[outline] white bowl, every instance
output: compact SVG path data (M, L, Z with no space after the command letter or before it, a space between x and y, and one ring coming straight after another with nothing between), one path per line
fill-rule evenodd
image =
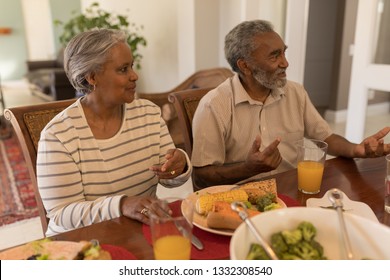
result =
M310 221L317 229L316 240L321 243L324 248L324 255L329 259L335 260L346 259L344 252L341 245L339 230L339 222L336 210L331 209L296 207L292 207L265 212L250 219L264 238L269 242L272 234L285 229L295 229L301 221ZM390 228L384 225L365 218L344 212L345 221L355 259L390 259ZM230 242L230 258L234 260L244 260L249 250L250 244L257 241L244 222L235 230Z

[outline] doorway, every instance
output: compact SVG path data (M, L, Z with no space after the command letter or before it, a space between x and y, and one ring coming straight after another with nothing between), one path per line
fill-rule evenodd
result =
M323 114L327 109L336 110L336 108L332 108L332 103L333 95L337 95L337 89L341 51L341 38L343 33L345 0L330 0L326 1L320 0L310 0L308 16L306 51L304 73L304 85L315 107Z

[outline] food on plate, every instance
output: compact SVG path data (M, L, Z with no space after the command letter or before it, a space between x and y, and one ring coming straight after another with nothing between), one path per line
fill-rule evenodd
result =
M223 201L216 201L212 210L208 214L206 219L208 228L223 229L228 229L235 230L242 222L241 218L239 217L238 213L231 209L230 203ZM261 213L258 210L247 209L248 216L251 217Z
M272 193L268 193L256 199L255 206L259 212L260 211L263 212L276 209L281 208L280 204L277 203L277 200L274 194Z
M31 242L24 245L13 248L0 253L0 259L3 260L110 260L111 256L109 252L101 249L99 245L89 241L72 242L68 241L53 241L47 238L40 240Z
M240 189L242 189L246 191L248 195L248 199L252 204L256 204L259 198L269 194L273 194L274 196L273 202L277 202L276 197L277 199L277 187L275 178L271 178L273 179L269 179L260 181L249 182L244 184L240 186Z
M204 215L208 214L213 208L214 204L214 202L219 201L224 201L230 203L234 201L239 201L244 202L248 201L248 196L246 192L244 190L240 189L233 189L235 190L223 191L225 192L211 193L207 193L202 195L197 199L196 204L196 210L198 214Z
M271 235L271 246L280 260L322 260L327 259L324 253L323 247L315 238L317 230L313 224L307 221L302 221L295 229L289 230L282 230ZM268 260L270 259L261 245L257 243L251 243L246 259L251 260Z
M265 181L252 182L239 186L217 186L206 189L199 193L196 193L196 197L194 201L196 213L195 221L199 215L198 221L200 220L203 225L211 229L222 229L235 230L242 222L237 213L232 210L230 204L235 201L242 202L247 206L247 211L250 216L266 211L277 209L282 207L277 197L276 179L263 180ZM216 189L221 190L216 192Z

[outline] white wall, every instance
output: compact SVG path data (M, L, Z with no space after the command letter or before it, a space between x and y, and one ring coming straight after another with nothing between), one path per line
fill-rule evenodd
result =
M100 0L101 7L117 13L128 14L130 19L136 23L144 26L143 32L148 42L148 46L141 50L143 55L142 68L139 73L138 91L149 92L159 92L169 90L177 85L194 72L201 69L223 66L229 67L225 60L223 47L224 37L228 31L241 21L259 18L263 18L267 15L267 19L275 23L275 29L284 34L285 0L166 0L162 1L150 0ZM82 0L82 7L86 7L97 0Z
M98 0L82 0L82 11L93 2L99 2L101 7L106 10L115 13L128 15L130 21L135 23L144 27L141 31L148 43L146 48L141 48L140 53L144 56L141 63L142 69L138 72L139 78L137 85L138 91L147 92L159 92L168 90L176 85L178 80L178 54L177 35L178 31L177 20L177 0L166 0L162 1L150 0Z
M288 48L286 55L289 63L289 66L287 70L287 74L289 79L297 82L303 84L304 78L304 72L306 49L306 39L308 19L308 13L310 0L287 0L286 26L285 35L285 41Z
M24 24L25 24L28 58L31 60L40 60L51 59L55 57L55 49L53 37L52 23L49 0L21 0L22 8L24 16Z
M139 92L160 92L170 90L194 72L201 69L223 66L228 67L224 57L224 38L228 31L241 21L257 18L266 18L274 23L278 31L283 34L284 11L283 4L287 0L159 0L81 0L82 11L93 2L99 2L101 7L110 12L127 15L130 21L145 27L141 32L147 40L147 47L139 49L143 57L141 64L143 68L138 72L139 76L137 87ZM44 38L36 40L37 34L48 36L52 36L51 25L52 19L45 13L35 11L46 11L49 0L23 0L28 5L33 7L28 8L41 18L35 20L39 23L26 24L26 28L30 28L31 40L29 44L31 51L30 59L54 57L53 46L42 47L42 42L53 42L53 38ZM42 32L44 26L51 30ZM40 51L48 53L41 54Z
M195 4L193 0L184 0L182 1L178 1L178 7L177 22L178 32L177 36L178 65L178 81L182 81L192 73L193 73L196 68L195 47L195 19L194 8Z
M273 23L275 30L279 33L282 38L285 38L286 13L286 4L287 0L275 0L271 1L267 0L259 0L258 11L259 17L262 19L270 21Z

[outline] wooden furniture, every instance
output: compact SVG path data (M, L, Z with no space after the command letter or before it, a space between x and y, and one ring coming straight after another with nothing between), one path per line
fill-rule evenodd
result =
M149 100L161 107L162 112L162 116L166 123L167 123L168 129L176 146L184 149L184 135L182 135L177 114L174 105L167 100L170 93L190 89L215 87L233 75L233 72L227 68L221 67L215 68L205 69L197 71L173 89L165 92L155 93L137 93L137 97Z
M46 100L50 101L71 99L76 97L76 91L70 82L65 72L63 65L63 49L61 49L55 59L49 60L26 61L27 70L26 77L28 80L32 94L36 95Z
M321 197L330 189L336 187L342 190L350 199L363 202L369 205L376 215L379 221L384 222L386 218L384 210L384 178L386 170L386 166L384 157L372 159L355 159L335 158L327 161L325 167L321 192L315 195L305 195L298 191L297 186L297 173L296 169L274 175L273 178L276 178L279 193L286 195L298 201L304 206L306 205L306 199L313 197ZM54 240L64 240L75 241L97 239L103 244L110 244L123 247L130 251L139 259L153 259L153 253L152 248L145 238L142 232L142 224L125 217L122 217L107 221L53 236Z
M191 159L193 141L192 136L192 122L194 115L196 109L198 105L201 98L208 92L213 88L200 88L198 89L193 89L182 91L173 92L169 95L168 100L174 105L178 118L179 125L183 136L184 144L184 148Z
M11 108L5 110L4 113L5 118L10 121L20 144L28 169L34 191L42 226L43 232L44 234L47 230L48 220L46 216L46 212L41 199L38 189L36 175L36 166L38 143L41 131L52 118L75 101L73 98L69 100L49 102L35 105L24 106Z
M10 129L9 122L5 121L4 117L3 112L6 107L5 108L5 103L2 89L1 76L0 74L0 139L4 139L9 138L12 134L12 130Z

